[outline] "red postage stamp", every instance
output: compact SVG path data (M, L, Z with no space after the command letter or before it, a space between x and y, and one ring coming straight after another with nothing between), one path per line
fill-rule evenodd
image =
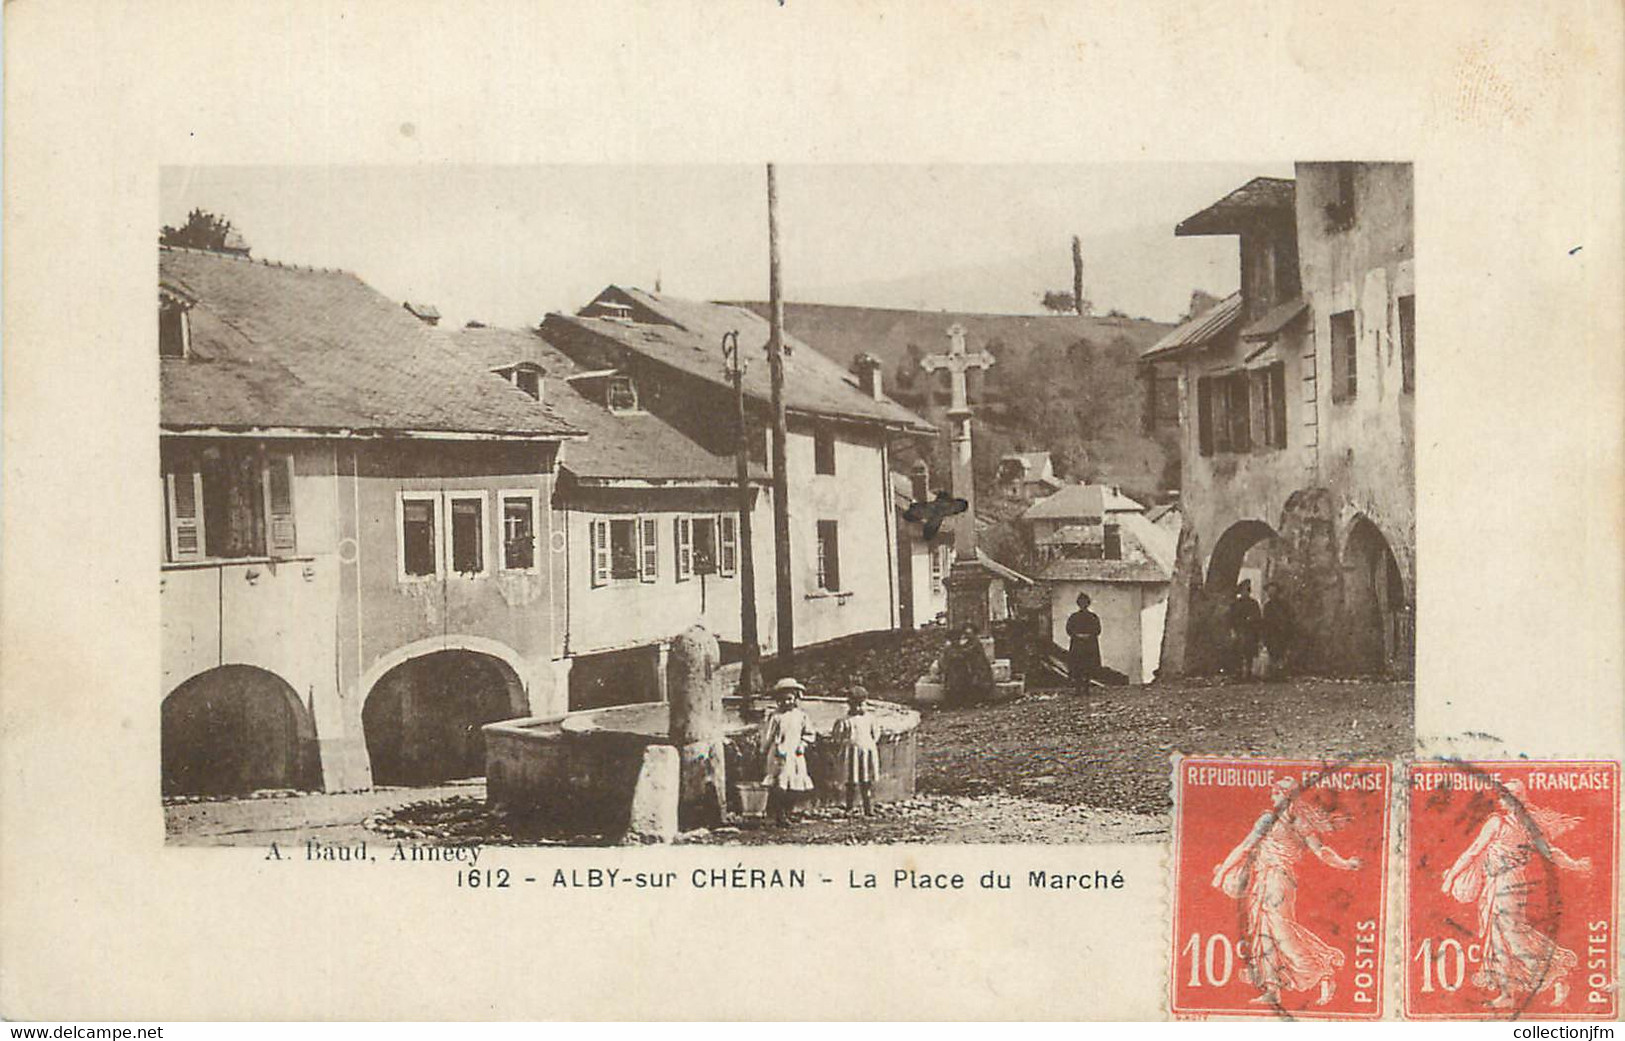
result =
M1415 763L1410 770L1406 860L1404 1008L1412 1019L1613 1018L1618 1015L1617 954L1619 764L1606 762L1523 761L1472 763L1437 761Z
M1383 1007L1383 964L1392 772L1386 762L1332 762L1204 757L1181 759L1176 766L1173 963L1169 1007L1178 1015L1251 1015L1290 1018L1366 1019L1380 1017Z

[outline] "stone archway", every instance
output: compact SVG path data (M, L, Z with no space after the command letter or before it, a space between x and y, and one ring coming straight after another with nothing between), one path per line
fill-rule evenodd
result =
M322 787L320 758L314 724L307 709L290 685L273 673L253 666L234 664L213 668L180 684L164 700L161 707L161 775L163 795L239 795L262 789L318 790Z
M485 767L482 725L527 714L528 703L523 683L512 665L496 655L457 648L427 651L391 666L372 684L362 708L362 726L375 785L415 785L483 775Z
M1229 668L1232 656L1228 613L1238 582L1245 573L1253 582L1253 595L1257 597L1278 556L1279 541L1276 530L1267 522L1256 519L1242 519L1233 523L1222 532L1209 556L1202 583L1193 593L1187 621L1185 673L1210 674Z
M1393 671L1408 675L1411 671L1412 648L1410 600L1396 555L1377 525L1363 514L1356 516L1347 528L1341 555L1343 587L1343 631L1351 658L1350 665L1363 672Z
M1245 519L1233 523L1220 537L1209 560L1204 586L1215 596L1228 596L1233 592L1245 569L1258 571L1261 580L1268 569L1266 542L1277 538L1277 532L1266 522L1254 519ZM1262 581L1254 581L1252 590L1255 596L1262 593Z

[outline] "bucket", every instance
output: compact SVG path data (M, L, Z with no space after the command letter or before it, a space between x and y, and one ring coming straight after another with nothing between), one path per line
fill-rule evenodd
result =
M769 791L766 785L760 782L739 782L736 787L739 797L742 816L749 818L762 818L766 816Z

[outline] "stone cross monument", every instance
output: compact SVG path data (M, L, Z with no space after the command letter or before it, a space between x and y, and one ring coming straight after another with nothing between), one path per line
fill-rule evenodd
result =
M972 462L971 411L968 404L966 374L972 369L986 370L994 364L995 358L986 351L968 352L965 343L965 328L956 322L947 331L951 346L947 354L929 355L920 360L921 367L927 371L946 369L950 375L952 397L948 413L951 447L950 488L954 496L966 501L967 509L957 517L954 532L954 561L947 579L949 625L954 628L968 624L985 636L991 631L986 598L992 576L979 561L976 546L974 476Z

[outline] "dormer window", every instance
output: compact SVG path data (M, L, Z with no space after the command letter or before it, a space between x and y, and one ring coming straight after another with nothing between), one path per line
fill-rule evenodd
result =
M159 316L159 353L161 358L184 358L188 356L190 344L189 311L184 304L172 298L165 297L160 299Z
M633 310L630 305L618 302L606 300L596 301L592 306L596 317L630 323L633 316Z
M633 380L626 376L613 376L606 383L606 404L611 412L630 412L637 411L639 407L637 391Z
M503 379L513 384L533 399L540 400L542 392L543 371L531 362L514 365L491 370Z

